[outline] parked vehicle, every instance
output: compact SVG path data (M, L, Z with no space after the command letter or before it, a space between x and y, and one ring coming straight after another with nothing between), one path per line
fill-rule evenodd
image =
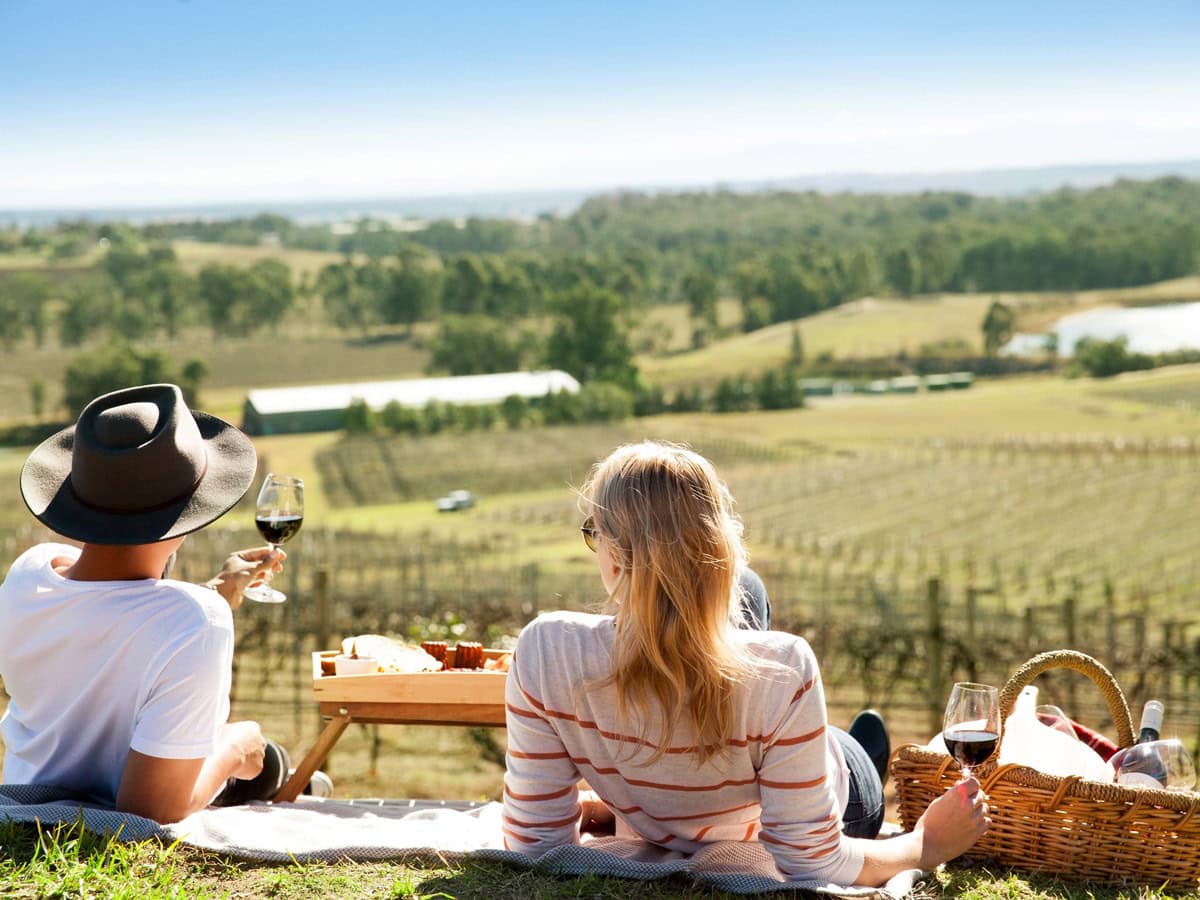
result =
M464 490L454 490L436 501L437 512L453 512L470 508L475 505L476 499L470 491Z

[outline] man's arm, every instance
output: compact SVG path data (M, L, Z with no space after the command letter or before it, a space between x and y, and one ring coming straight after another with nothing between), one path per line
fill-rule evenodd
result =
M136 814L166 824L176 822L207 806L230 778L254 778L263 769L264 743L259 726L252 721L226 724L216 751L206 758L172 759L150 756L131 749L127 756L116 800L116 810Z

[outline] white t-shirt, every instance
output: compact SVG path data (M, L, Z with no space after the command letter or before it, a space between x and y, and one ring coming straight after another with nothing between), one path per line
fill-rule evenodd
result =
M78 558L77 547L44 543L25 552L13 563L0 589L0 676L11 699L0 724L5 749L4 782L47 784L71 789L110 803L115 800L129 749L158 758L193 759L209 756L229 712L233 641L232 615L225 599L210 589L174 580L80 581L65 579L50 567L54 557Z

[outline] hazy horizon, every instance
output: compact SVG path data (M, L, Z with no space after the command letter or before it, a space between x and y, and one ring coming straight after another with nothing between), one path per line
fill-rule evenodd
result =
M269 0L251 5L227 0L187 3L128 0L116 5L0 0L0 122L0 207L8 209L138 208L386 197L426 197L698 186L855 174L936 173L1199 159L1200 150L1200 70L1192 63L1200 28L1200 4L1159 0L1133 6L1070 0L1055 5L1018 0L998 8L975 8L944 0L898 5L878 0L855 0L827 9L784 3L611 4L450 2L420 9L373 0L336 5Z
M284 215L298 222L331 222L363 217L387 219L418 219L482 217L530 219L543 214L569 214L589 197L618 192L661 194L729 190L740 193L770 190L896 194L926 191L962 191L981 196L1027 195L1069 186L1083 189L1111 183L1118 178L1144 179L1174 175L1200 179L1200 158L1149 163L1102 163L936 172L832 172L742 181L721 181L705 184L614 185L579 188L566 187L526 191L467 192L439 194L316 198L233 199L194 204L112 205L0 209L0 224L37 225L78 218L139 223L188 219L225 219L267 213Z

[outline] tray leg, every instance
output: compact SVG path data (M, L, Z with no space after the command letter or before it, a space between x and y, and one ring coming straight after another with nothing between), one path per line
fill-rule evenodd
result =
M343 709L329 721L314 744L297 767L293 774L273 799L277 802L294 802L307 785L313 774L324 761L338 740L350 723L352 718L349 712Z

